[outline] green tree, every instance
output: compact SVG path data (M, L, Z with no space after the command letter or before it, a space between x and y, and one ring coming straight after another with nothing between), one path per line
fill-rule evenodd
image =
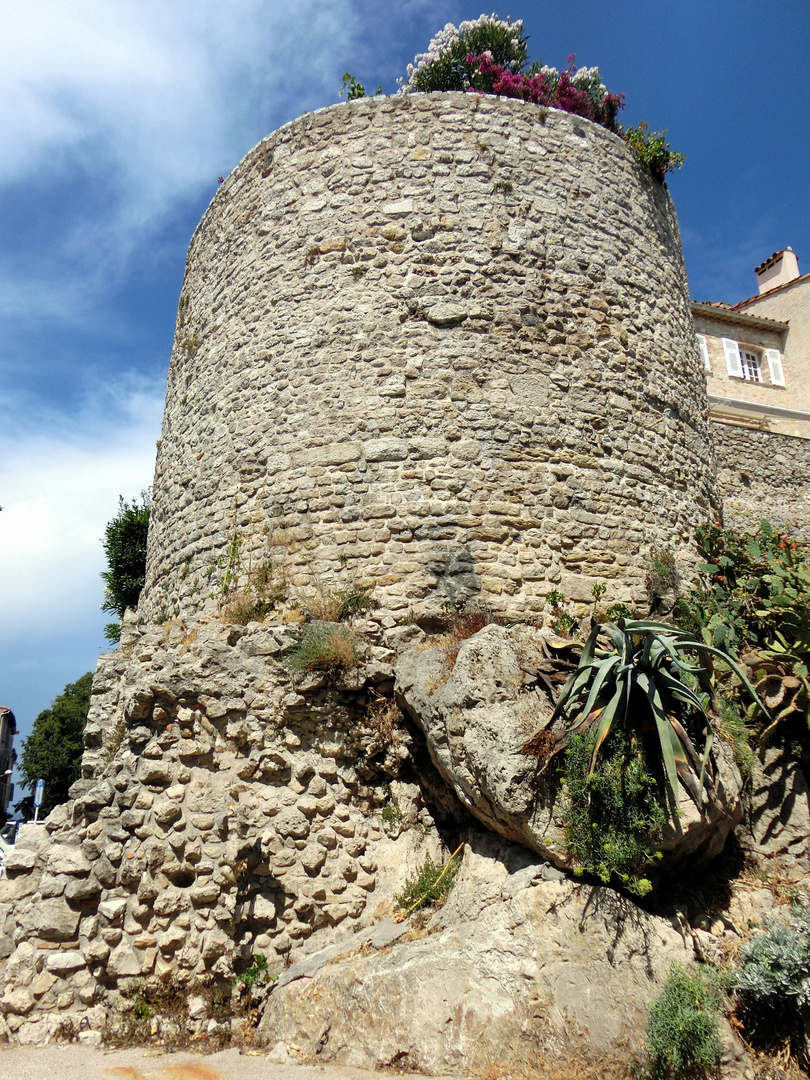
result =
M25 785L32 789L39 778L45 781L45 787L41 815L47 814L57 805L68 800L68 789L81 775L81 762L83 750L83 734L90 701L92 675L89 671L75 683L67 685L62 693L56 697L50 708L41 712L35 719L31 735L24 740L19 767ZM17 809L27 810L31 796L17 804Z
M117 614L119 621L105 626L105 634L112 643L120 639L121 621L127 608L136 606L145 581L146 549L151 499L149 491L142 491L140 497L129 503L120 496L118 513L106 526L103 544L108 567L101 575L105 585L103 610Z

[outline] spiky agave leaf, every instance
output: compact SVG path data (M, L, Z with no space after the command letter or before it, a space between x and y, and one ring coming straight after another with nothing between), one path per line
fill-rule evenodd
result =
M666 796L671 814L676 819L679 780L700 809L712 790L707 773L713 736L704 704L684 679L697 678L709 669L686 659L683 653L696 651L700 657L716 656L732 668L760 708L762 704L744 671L722 650L691 640L682 630L653 620L625 620L622 625L595 624L586 642L578 669L567 681L554 710L553 719L564 713L574 714L566 735L559 740L564 744L571 733L584 731L598 722L589 770L593 773L601 746L618 724L648 738L658 746ZM705 742L701 756L674 711L679 705L705 721ZM607 640L613 648L599 648L599 638Z

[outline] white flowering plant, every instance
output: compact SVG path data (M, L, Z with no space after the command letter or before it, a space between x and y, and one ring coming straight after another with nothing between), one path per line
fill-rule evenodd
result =
M449 23L433 37L426 52L417 55L407 69L407 78L398 79L400 93L443 91L457 91L491 94L525 101L582 116L623 137L640 162L648 168L656 180L663 182L666 173L683 165L683 155L672 151L664 139L665 132L648 132L646 123L624 130L616 119L624 104L624 95L608 92L597 67L575 67L573 54L567 58L567 65L563 70L528 60L527 41L522 20L500 19L495 13L456 25Z
M523 70L527 62L527 40L524 34L522 21L500 20L495 13L489 16L483 14L475 20L462 22L458 28L450 22L432 39L426 52L416 55L413 63L407 66L407 80L400 79L400 92L427 92L432 91L467 90L471 87L470 74L471 65L466 61L469 55L487 54L492 62L516 73Z

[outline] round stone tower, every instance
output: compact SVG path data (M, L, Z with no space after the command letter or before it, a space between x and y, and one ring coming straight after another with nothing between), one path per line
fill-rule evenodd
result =
M620 138L582 118L512 100L453 93L366 99L323 109L284 126L253 149L221 187L192 239L180 303L155 480L144 614L194 616L269 567L293 588L352 581L365 586L390 610L437 611L445 601L473 598L514 616L540 612L550 589L586 601L596 580L607 582L609 600L640 600L649 548L667 545L688 563L692 530L717 507L704 380L691 319L676 217L667 191L641 168Z

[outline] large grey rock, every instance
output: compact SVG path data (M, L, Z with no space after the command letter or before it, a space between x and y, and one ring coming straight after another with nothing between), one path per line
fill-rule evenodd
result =
M489 625L461 644L454 665L443 648L411 647L401 655L397 669L398 689L410 714L423 730L432 759L465 806L489 828L564 867L567 861L563 834L564 804L554 766L539 774L536 759L520 752L525 742L550 716L550 699L527 687L538 667L540 631L530 627ZM676 823L666 828L660 848L671 861L698 853L709 859L720 852L730 831L742 821L742 781L728 745L716 739L712 755L716 772L716 803L698 809L684 789L680 790Z
M743 841L760 853L769 856L777 856L789 865L805 874L810 870L810 787L801 763L781 749L771 748L766 753L763 761L756 760L753 767L749 829L741 834Z
M550 704L524 690L524 668L540 657L537 632L528 627L508 629L492 624L462 644L454 665L443 648L412 647L401 656L397 668L397 685L407 708L422 729L434 763L462 801L482 823L508 839L526 845L548 859L562 859L563 843L560 825L554 818L554 781L538 781L536 759L521 753L521 747L551 710Z
M577 886L549 867L534 862L528 852L490 836L473 837L450 900L424 932L392 944L385 935L379 948L354 938L325 963L310 962L271 993L259 1026L260 1037L267 1045L292 1044L326 1062L362 1068L390 1066L424 1072L473 1072L495 1064L502 1067L574 1044L598 1054L641 1047L648 1003L658 993L672 961L691 962L694 947L666 920L649 915L609 889Z

